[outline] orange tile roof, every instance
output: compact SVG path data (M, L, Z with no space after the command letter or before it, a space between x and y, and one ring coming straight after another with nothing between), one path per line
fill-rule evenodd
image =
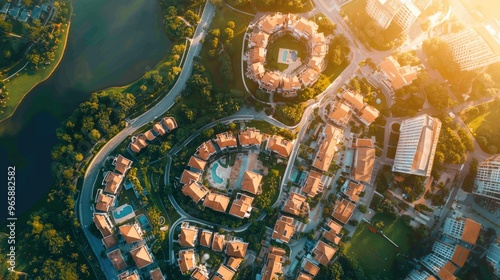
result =
M104 212L107 212L110 206L112 206L114 199L114 197L112 196L107 195L103 193L101 193L98 195L98 199L95 208L96 210Z
M124 225L119 227L119 230L122 235L127 243L128 244L142 240L142 237L140 233L136 227L136 225Z
M214 237L212 243L212 250L217 251L222 251L224 250L224 246L226 242L225 241L225 236L221 234L217 233L214 233Z
M318 193L323 191L323 185L321 181L322 175L322 174L316 171L312 170L308 173L308 177L305 184L302 188L302 192L303 192L308 195L306 196L312 197L316 196Z
M206 165L206 161L203 160L193 156L192 155L188 163L188 166L192 167L199 170L204 170Z
M184 222L181 226L181 230L179 236L179 242L180 246L185 247L194 247L196 242L196 239L198 234L198 230L197 228L193 226L189 226L189 224Z
M304 263L303 261L302 269L306 272L312 275L312 276L316 276L320 269L318 266L313 263L308 259L305 259Z
M303 215L307 215L309 211L309 205L306 201L306 197L295 192L291 192L291 193L288 199L285 203L283 208L283 212L298 216Z
M299 74L300 75L299 77L302 82L305 86L308 86L315 81L316 81L319 76L320 73L315 70L311 68L308 68L308 69Z
M215 142L219 147L221 149L235 147L237 147L237 142L236 138L233 134L228 132L223 132L225 133L220 133L216 135L216 139Z
M296 90L301 89L301 84L298 77L296 76L293 76L289 77L283 77L282 79L283 83L282 87L283 91L287 92Z
M304 18L300 18L299 20L294 27L294 29L299 31L308 35L312 35L317 29L317 25L312 21L310 21Z
M228 266L236 272L239 266L242 263L243 259L244 258L238 258L230 257L227 263Z
M244 258L247 250L248 244L247 242L243 242L238 240L232 240L227 243L226 252L227 255L231 257L242 258Z
M165 278L162 273L160 269L161 268L157 268L153 270L152 269L149 273L151 278L151 280L164 280Z
M289 157L293 146L292 142L280 136L274 135L268 139L268 149L272 151L277 153L279 155L285 157Z
M276 221L274 229L272 236L273 239L276 239L286 243L288 243L293 235L295 231L295 227L293 224L294 219L292 217L282 216L281 217L281 218Z
M361 120L367 125L369 125L375 121L378 117L380 114L378 110L372 106L368 105L367 106L363 108L360 112L361 115L360 116Z
M106 249L113 247L119 243L114 235L109 235L103 238L102 237L102 241Z
M214 280L231 280L233 277L235 273L231 269L224 265L221 265L214 275L211 279Z
M249 72L251 75L251 77L249 77L255 81L258 81L264 75L265 71L264 65L261 63L254 63L249 65Z
M228 213L241 219L250 217L250 213L252 209L252 206L253 198L249 196L239 193L236 198L233 202L229 212Z
M329 231L324 232L323 237L328 240L332 242L337 245L338 245L341 240L340 234L343 227L339 224L336 223L332 220L331 219L327 225L330 229Z
M338 100L333 104L333 110L330 111L329 117L332 121L341 126L347 126L352 114L350 107L343 103Z
M138 153L144 148L148 146L148 144L146 141L146 137L144 134L140 134L134 137L133 136L133 141L131 142L130 147L133 152Z
M355 205L345 199L341 199L343 200L338 200L335 202L334 209L333 217L342 223L345 224L348 222L352 215L354 211L355 207Z
M375 149L371 140L369 139L358 139L355 146L357 146L353 172L353 176L356 181L366 182L370 182L374 165L375 157Z
M121 280L140 280L139 276L137 271L132 272L132 274L131 275L129 271L124 271L124 272L118 275L118 279Z
M206 247L210 248L213 233L212 232L207 230L203 230L200 239L200 245Z
M265 49L262 47L255 47L251 49L250 49L248 54L250 63L254 64L252 63L264 62L266 57L265 56Z
M454 280L457 278L452 274L455 272L456 268L449 260L440 270L438 273L438 277L442 280Z
M241 190L246 191L253 194L258 194L260 191L260 184L262 179L262 175L259 174L251 171L245 171L242 182Z
M115 249L107 254L107 255L116 271L119 271L123 269L127 266L125 262L121 253L120 249Z
M461 267L464 265L470 252L471 251L459 245L456 245L454 253L452 258L451 261L458 266Z
M191 278L198 280L208 280L208 273L202 272L200 269L196 268L191 275Z
M229 204L230 198L224 195L219 194L215 193L209 193L205 199L203 203L204 206L220 212L225 212Z
M160 135L164 135L166 132L166 131L161 124L162 123L155 123L153 127L153 131L154 131Z
M193 181L189 184L185 184L181 191L185 195L191 197L195 203L197 203L206 196L209 192L209 190L202 184L196 181Z
M123 177L122 175L109 171L106 176L105 180L106 184L104 191L111 194L116 194L121 183L122 183Z
M472 245L475 245L481 228L481 224L480 224L475 221L471 219L467 218L465 221L464 229L462 235L461 239L466 242Z
M145 136L147 140L151 141L155 139L156 138L152 130L149 130L145 132L144 135Z
M132 166L132 161L126 158L121 155L119 155L116 157L115 170L124 175L129 168L130 170L131 164Z
M106 216L98 214L94 214L93 220L97 228L98 228L104 238L105 237L111 235L112 231L108 221L106 220Z
M134 261L139 269L153 263L152 257L146 247L147 246L142 246L140 247L130 251L130 255L131 254Z
M262 141L263 136L258 129L249 127L244 131L239 133L238 139L240 143L240 145L244 146L253 145L260 145Z
M189 184L194 181L198 181L200 178L201 174L185 169L182 174L180 181L181 184Z
M256 33L255 31L251 33L249 39L249 44L253 46L260 47L264 47L264 49L267 45L269 37L269 34L265 34L267 33L257 31Z
M321 264L326 266L331 259L332 259L336 252L336 249L332 247L321 241L319 241L313 250L312 254L314 259L315 260Z
M357 203L359 200L359 195L365 190L365 186L361 184L358 184L354 182L350 181L344 193L345 195L349 197L349 199L355 203Z
M275 91L278 87L280 83L281 79L281 75L271 71L272 72L267 72L263 75L261 79L261 83L267 90L271 91Z
M182 274L185 274L195 268L195 253L193 249L189 249L187 250L183 250L179 251L179 255L178 262L180 270Z
M362 94L349 90L347 90L342 93L342 98L350 104L350 105L354 107L352 108L359 111L360 110L364 107L364 102L363 95L360 95Z
M216 152L215 148L213 144L210 140L208 140L200 145L197 149L197 150L196 154L202 159L206 161L212 155Z
M379 66L380 70L385 73L391 82L391 85L394 90L396 90L404 86L409 84L417 78L418 71L418 67L414 66L407 66L401 67L400 65L394 57L390 56L385 58Z
M274 247L275 246L270 246L268 255L267 256L267 260L263 268L262 273L262 280L274 280L279 278L278 275L282 274L282 263L285 259L282 257L285 253L285 251L280 248Z
M313 163L313 166L318 169L324 171L328 171L334 155L337 149L337 145L341 136L342 136L343 132L342 130L333 126L326 124L325 128L323 131L323 138L320 142L320 146Z
M167 127L169 131L171 131L176 128L178 127L178 125L173 117L166 117L162 119L162 124L166 127Z
M297 280L313 280L313 277L304 273L300 272L297 278Z

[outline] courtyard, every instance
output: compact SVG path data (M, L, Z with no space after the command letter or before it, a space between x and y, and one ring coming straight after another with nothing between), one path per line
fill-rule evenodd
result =
M208 181L210 186L219 190L226 190L230 192L235 189L240 190L243 178L246 171L251 171L260 174L264 176L268 174L268 168L258 159L259 151L250 151L247 153L233 153L220 158L212 163L207 169L204 178Z
M269 44L267 52L266 61L266 67L273 70L277 70L282 72L286 74L291 73L303 64L306 58L307 50L305 42L299 40L288 34L276 38L271 42Z

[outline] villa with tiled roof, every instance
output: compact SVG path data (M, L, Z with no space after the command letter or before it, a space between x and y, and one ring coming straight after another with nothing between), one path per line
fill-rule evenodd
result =
M318 171L311 170L308 175L305 185L303 186L301 191L307 195L309 197L313 197L317 195L319 193L323 191L323 184L321 180L322 176L322 173L316 172Z
M295 227L293 224L294 220L292 217L282 216L276 221L275 226L272 235L272 239L274 239L279 242L284 243L288 243L293 235L295 231Z
M235 199L234 199L231 207L229 213L230 214L241 219L245 218L249 218L251 214L253 198L249 196L245 195L241 193L238 193Z
M212 232L208 230L203 230L200 237L200 245L206 247L210 248L211 245L213 232Z
M191 156L191 157L187 165L195 170L202 171L204 171L206 166L207 162L201 159L194 156Z
M333 218L334 218L343 224L346 224L349 220L354 212L355 206L354 204L350 202L346 199L341 199L343 200L337 200L333 208Z
M319 148L314 158L312 166L322 171L328 171L329 169L335 153L338 149L337 145L343 140L343 131L340 129L330 125L326 124L321 134L318 138L317 143L318 141Z
M186 249L188 250L183 250L179 251L178 256L179 254L178 263L179 267L182 274L184 275L195 268L196 264L196 255L194 249Z
M219 252L223 251L226 244L225 235L221 234L220 234L216 232L214 235L212 243L212 250Z
M183 222L181 225L181 229L178 238L180 246L185 247L194 247L196 244L197 239L198 235L198 228L194 226L190 226L188 222Z
M185 169L182 174L181 176L180 183L183 184L189 184L193 182L197 181L200 179L201 175L200 173L195 172Z
M237 147L237 141L235 136L230 132L224 132L216 135L216 137L215 141L214 141L221 150L223 150L227 148L233 148Z
M206 197L203 203L203 206L214 210L220 212L226 212L230 199L229 197L224 195L211 192Z
M324 232L323 233L323 238L324 238L329 241L336 245L340 243L342 236L341 232L343 227L343 226L337 223L332 220L329 220L326 226L328 230Z
M334 248L319 240L312 252L313 259L320 264L327 266L328 264L335 254L337 250Z
M268 138L267 143L266 150L271 150L269 151L274 152L280 156L287 158L289 157L293 146L292 142L286 139L281 136L276 135L272 135L272 136Z
M143 234L141 229L139 225L136 223L133 224L120 226L119 229L120 232L124 238L127 244L129 244L143 240L142 238Z
M115 249L107 254L107 255L116 271L119 271L127 267L127 265L124 260L120 249Z
M227 256L238 258L244 258L246 254L248 243L236 238L227 242L226 253Z
M291 214L297 216L307 216L309 213L309 205L306 201L307 197L299 194L295 192L291 192L289 197L287 201L285 203L282 210L283 212Z
M261 273L262 277L261 280L272 280L279 279L279 275L283 274L282 268L284 260L284 255L287 253L284 249L272 246L270 246L268 254Z
M260 194L261 191L260 187L261 185L262 175L259 174L251 171L245 171L242 182L241 190L251 193L255 195Z
M369 183L371 179L374 165L375 157L375 149L373 143L371 139L359 139L359 137L356 141L356 153L353 166L353 177L355 181Z
M242 147L257 146L257 147L261 145L263 138L263 136L258 129L250 127L247 127L245 131L243 131L238 134L238 138L239 142Z
M150 252L146 245L139 247L130 251L130 255L131 254L133 259L136 264L136 266L140 269L149 265L153 263L153 260Z
M120 186L123 180L123 175L110 171L108 171L105 176L104 180L103 181L103 185L105 185L104 192L115 195L117 193Z
M212 155L216 153L216 150L211 140L208 140L200 145L197 149L195 154L200 158L203 160L207 161Z
M341 190L349 199L351 201L354 203L358 202L360 198L359 195L365 190L365 186L361 184L356 183L352 181L346 181L346 183L342 186Z
M197 203L201 200L209 193L209 189L199 182L195 181L193 181L189 184L184 185L184 186L181 191L185 196L189 196L195 203Z
M121 155L117 155L119 156L115 157L112 163L115 167L115 170L119 172L120 174L125 175L125 174L131 167L133 162L130 160L126 158Z

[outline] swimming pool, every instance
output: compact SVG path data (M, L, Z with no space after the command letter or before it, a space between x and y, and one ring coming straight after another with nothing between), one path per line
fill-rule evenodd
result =
M291 56L293 61L295 62L297 58L297 52L295 51L291 51Z
M117 219L121 219L125 217L133 212L133 210L132 206L128 205L124 205L120 210L120 208L116 210L113 212L113 216L115 220Z
M284 50L282 54L282 61L285 62L287 61L288 51L289 50Z
M148 220L146 216L144 215L140 215L138 218L139 223L141 224L141 228L145 230L149 229L150 227L149 221Z
M219 184L223 183L223 179L218 176L216 172L217 169L219 165L219 163L215 163L212 167L212 177L215 183Z

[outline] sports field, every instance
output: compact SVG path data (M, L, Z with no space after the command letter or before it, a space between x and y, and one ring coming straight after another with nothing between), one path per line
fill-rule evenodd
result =
M345 250L346 255L355 258L363 268L366 275L376 275L382 272L387 279L397 279L398 275L394 275L394 267L396 258L398 254L406 255L410 247L410 237L411 229L399 219L394 220L388 215L377 213L372 220L373 224L380 220L385 224L382 229L383 233L399 246L398 249L380 234L370 231L370 226L366 223L361 223L358 227L350 242L346 245Z

